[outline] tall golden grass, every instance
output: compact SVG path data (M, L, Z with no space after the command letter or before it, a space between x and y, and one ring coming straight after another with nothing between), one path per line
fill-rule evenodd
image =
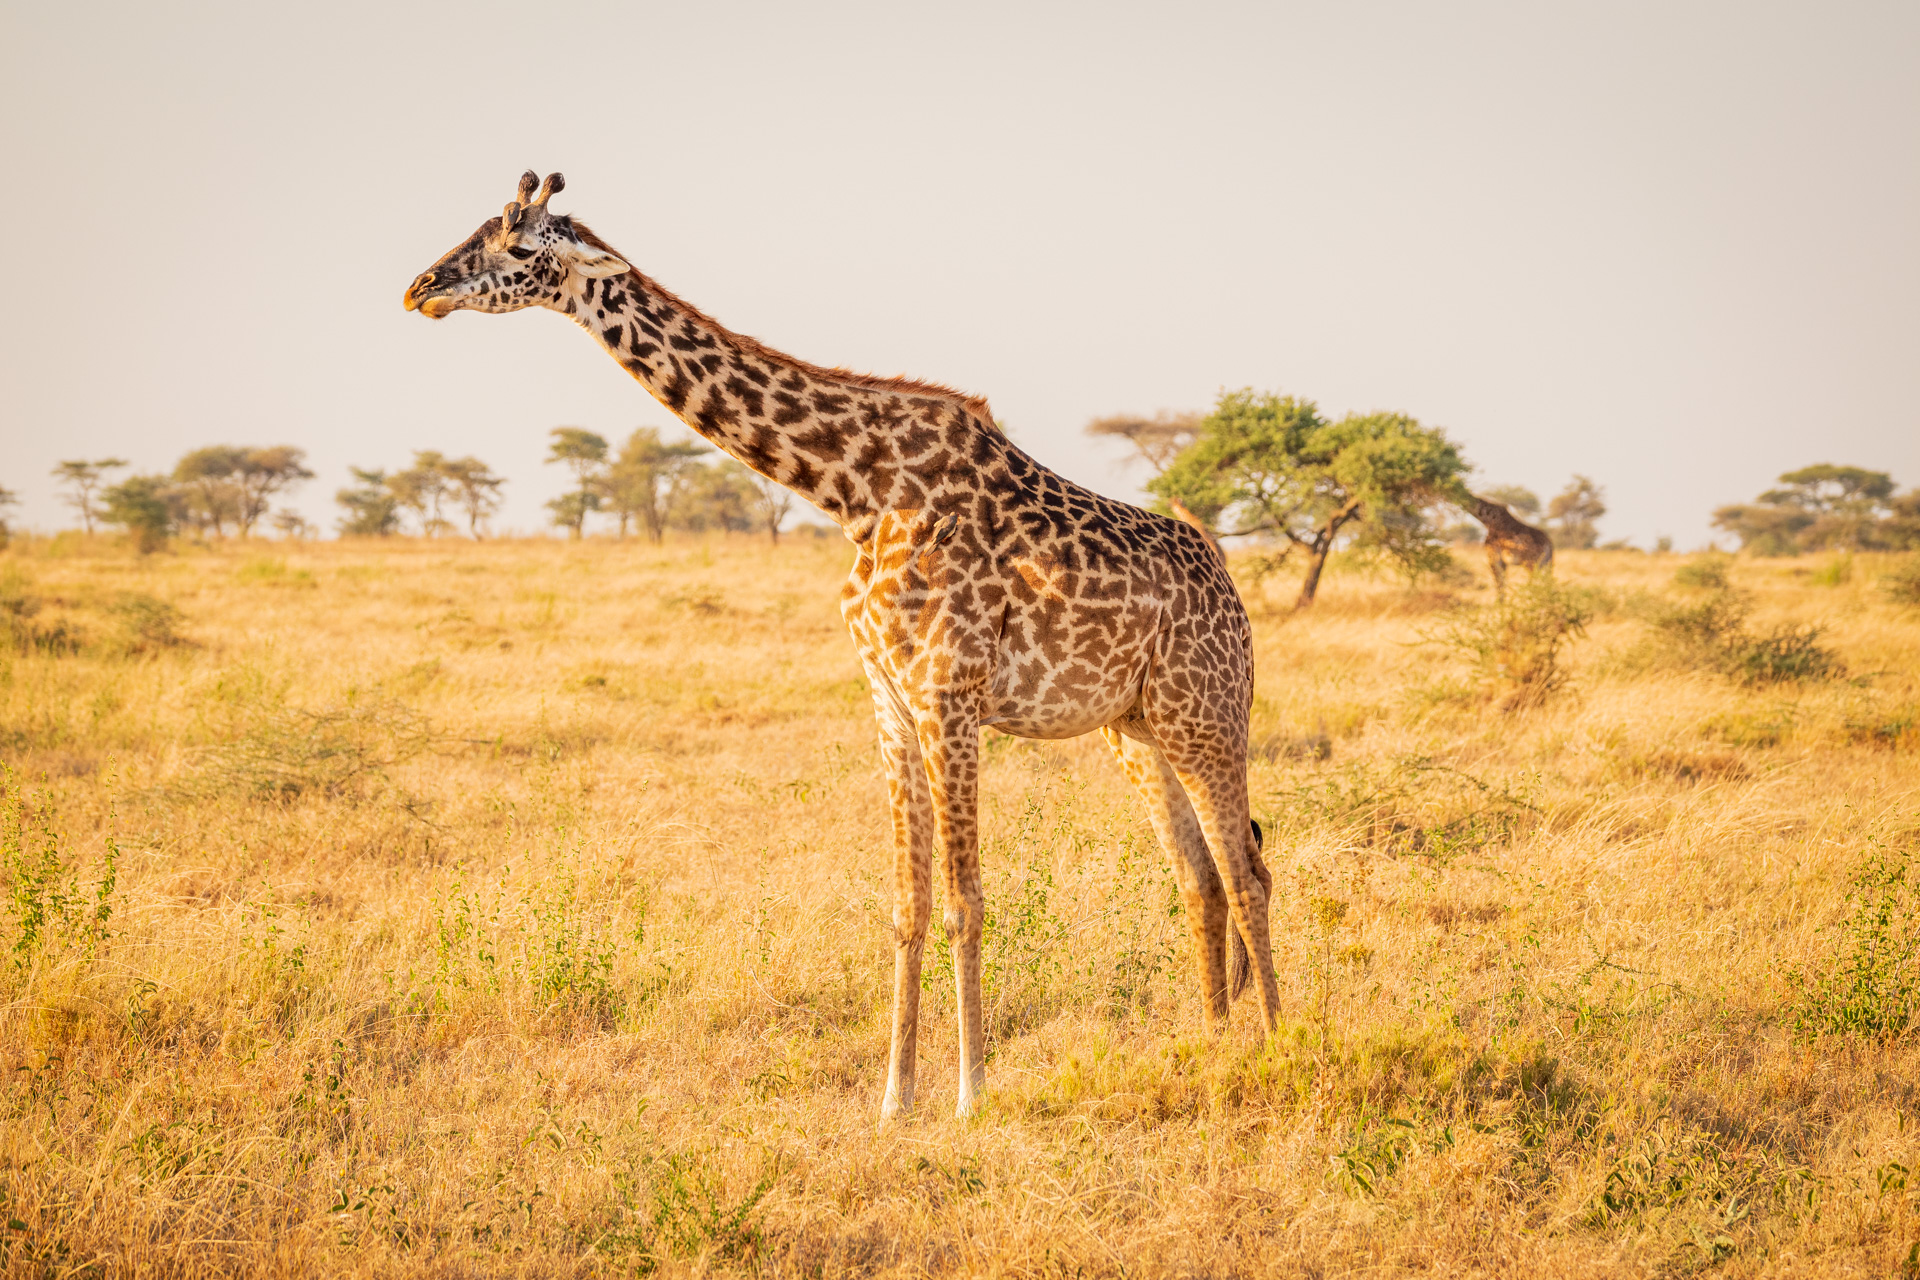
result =
M1920 1267L1920 1051L1905 1021L1919 982L1905 861L1920 843L1920 619L1875 589L1890 561L1735 563L1756 627L1818 623L1844 674L1751 685L1662 644L1650 618L1701 589L1672 582L1682 557L1567 553L1558 576L1592 617L1556 654L1564 682L1543 699L1506 697L1443 636L1488 608L1483 586L1414 592L1349 567L1300 615L1278 579L1252 590L1259 661L1253 789L1276 879L1275 957L1292 1020L1266 1043L1247 1004L1223 1038L1203 1035L1173 882L1131 793L1097 740L984 744L990 1105L971 1122L951 1120L955 1051L948 955L932 945L918 1116L880 1130L890 952L886 809L860 668L835 612L845 544L796 536L775 549L745 540L219 545L139 558L103 542L18 540L0 559L0 752L9 767L0 970L0 1272L10 1275L1122 1274L1893 1275Z

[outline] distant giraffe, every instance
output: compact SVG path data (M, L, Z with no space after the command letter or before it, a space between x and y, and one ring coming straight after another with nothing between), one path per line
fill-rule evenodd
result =
M1468 510L1486 529L1485 545L1497 597L1503 599L1507 564L1528 568L1530 573L1552 568L1553 543L1546 533L1517 519L1506 506L1468 493Z
M1173 516L1194 528L1201 534L1216 553L1225 561L1225 552L1213 530L1176 495L1169 499L1169 508Z
M1193 527L1087 491L1041 466L997 429L985 401L936 384L817 367L730 331L645 276L579 221L547 210L563 179L527 173L508 206L411 283L403 305L436 319L460 309L503 313L537 305L572 317L678 418L754 471L801 494L840 525L858 553L840 602L873 695L894 828L894 1019L883 1119L912 1110L922 958L930 915L932 850L941 849L958 995L960 1077L957 1113L971 1114L985 1090L981 976L982 895L977 821L981 726L1051 740L1100 730L1143 796L1184 895L1208 1025L1222 1026L1239 981L1252 977L1269 1033L1280 1019L1267 916L1272 884L1249 813L1247 749L1253 678L1250 622L1221 557Z

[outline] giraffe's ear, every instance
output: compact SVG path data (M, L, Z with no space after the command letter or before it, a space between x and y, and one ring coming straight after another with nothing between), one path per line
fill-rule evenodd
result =
M575 241L569 246L568 259L573 270L586 278L602 278L623 274L631 270L630 265L614 253L596 246Z

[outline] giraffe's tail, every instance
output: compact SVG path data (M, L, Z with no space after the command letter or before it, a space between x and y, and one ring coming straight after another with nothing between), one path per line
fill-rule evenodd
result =
M1236 1000L1244 991L1254 976L1245 942L1238 929L1230 929L1229 986L1229 997ZM1258 821L1251 821L1251 839L1248 855L1255 876L1261 884L1270 903L1272 895L1272 878L1263 858L1263 833Z

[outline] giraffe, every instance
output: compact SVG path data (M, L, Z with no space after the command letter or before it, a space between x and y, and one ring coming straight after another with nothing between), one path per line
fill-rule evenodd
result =
M1486 529L1485 544L1497 598L1504 598L1506 567L1509 562L1527 568L1530 574L1552 568L1553 544L1548 534L1517 519L1506 506L1468 493L1468 510Z
M461 309L498 313L540 306L573 318L654 397L701 436L759 474L800 494L836 522L857 551L839 602L871 691L893 828L894 993L888 1073L880 1110L883 1123L913 1110L922 958L931 913L933 853L938 848L947 908L942 919L955 956L959 1037L958 1116L971 1115L986 1093L979 950L983 915L977 818L981 728L1052 740L1099 730L1144 800L1185 900L1207 1027L1224 1028L1233 996L1251 979L1268 1033L1280 1017L1267 920L1271 881L1249 813L1247 747L1252 681L1250 622L1221 558L1193 527L1087 491L1043 467L1000 432L985 401L940 384L818 367L727 329L640 272L580 220L548 209L564 178L527 172L507 206L410 284L402 304L436 320Z

